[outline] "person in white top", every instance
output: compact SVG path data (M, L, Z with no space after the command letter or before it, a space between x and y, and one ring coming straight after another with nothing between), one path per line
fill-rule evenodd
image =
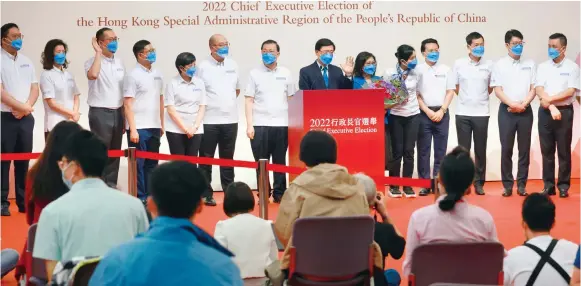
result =
M568 191L570 187L571 169L571 149L574 114L573 104L575 93L580 91L580 77L579 66L571 60L566 58L567 37L560 33L556 33L549 36L548 47L548 55L550 60L544 62L539 65L535 84L536 93L542 103L538 113L538 128L543 164L543 176L544 186L543 193L550 195L555 195L555 149L557 149L557 155L559 163L559 171L557 185L560 197L568 197Z
M535 98L534 83L536 68L534 61L521 59L524 44L522 32L516 30L508 30L505 35L505 44L508 54L495 63L492 70L490 85L501 102L498 113L498 119L501 148L501 176L504 189L503 196L511 196L514 183L512 158L515 136L518 136L518 146L519 154L517 180L517 193L521 196L527 196L526 188L530 159L531 134L533 121L533 113L529 103Z
M458 143L470 151L473 138L474 146L476 173L474 184L476 194L481 195L485 194L483 187L485 183L486 167L486 154L488 133L489 111L489 97L492 92L490 85L490 77L493 63L489 60L483 60L485 42L483 36L477 32L472 32L466 36L467 49L469 50L469 56L456 60L452 69L452 74L449 78L448 83L448 89L453 90L457 93L458 97L456 109L456 127Z
M395 75L400 74L404 79L408 94L408 98L403 102L391 108L389 118L389 122L392 150L392 156L389 165L389 174L393 177L412 177L414 166L414 155L419 125L419 114L420 112L417 97L417 89L418 77L414 70L417 65L416 53L413 47L406 45L399 46L395 55L398 61L395 68L390 68L386 70L383 77L387 79ZM389 195L392 197L400 197L402 196L399 186L390 186ZM412 188L407 186L403 188L403 192L406 197L415 197L416 195ZM403 157L403 172L401 172L402 164Z
M67 71L68 65L66 58L68 50L66 43L59 39L51 39L46 45L42 56L43 71L40 77L40 88L44 99L45 117L45 141L49 133L54 127L58 123L65 120L71 120L77 123L80 118L79 105L79 100L80 92L76 84L74 77Z
M251 214L255 206L255 202L253 194L249 186L241 182L234 182L225 190L224 203L223 207L225 213L229 218L222 221L218 221L215 228L214 235L215 239L234 254L234 261L240 270L242 278L256 278L265 277L265 268L278 259L278 249L271 222L259 218Z
M124 110L127 123L128 147L134 147L138 150L159 153L160 139L164 132L164 116L163 79L161 73L151 66L156 60L156 52L151 43L146 40L140 40L133 45L133 52L137 62L136 67L128 73L123 84L124 104ZM138 196L144 203L147 198L147 187L149 174L158 164L158 160L144 159L137 159L137 180Z
M296 91L292 74L289 69L279 65L277 61L280 54L280 46L275 40L266 40L261 46L262 60L263 64L259 67L251 70L245 94L245 109L247 125L247 135L250 140L252 150L255 160L272 158L272 163L286 165L286 154L288 147L288 101ZM274 173L273 198L275 202L280 202L286 188L286 173Z
M538 193L533 193L524 200L522 208L522 224L527 242L522 245L509 250L503 261L504 285L516 286L525 285L529 286L538 285L564 286L568 285L574 266L575 254L579 246L573 242L563 239L558 240L553 238L550 232L555 223L556 207L549 196Z
M233 160L238 130L238 116L237 97L240 92L239 72L237 63L229 57L229 43L223 35L215 34L209 40L210 56L198 65L198 75L204 82L208 97L204 122L204 133L200 149L200 156L213 158L217 147L220 158ZM199 165L208 180L208 189L204 195L204 205L215 206L216 202L213 198L213 190L211 186L212 172L212 165ZM234 180L234 167L220 167L221 186L224 191Z
M418 103L421 111L419 121L419 126L417 146L418 151L417 164L418 177L425 179L429 179L437 176L441 162L445 155L447 150L448 137L449 131L449 115L447 111L454 95L454 90L447 90L447 80L450 75L450 68L446 65L438 62L440 53L439 48L439 44L436 39L428 38L421 42L421 52L425 59L425 63L419 65L415 71L418 76L417 93ZM433 150L434 154L433 170L430 172L430 162L432 139L434 146ZM419 195L424 196L434 191L429 189L421 189Z
M114 55L118 48L119 39L112 29L105 27L100 29L96 32L96 36L92 40L92 47L95 52L94 56L87 60L84 65L89 87L87 100L89 107L88 117L90 130L101 137L109 150L117 150L121 149L125 122L123 112L123 81L125 74L125 68L123 63L119 57ZM103 177L106 183L112 187L117 185L120 158L109 158Z
M39 95L38 83L33 63L25 56L18 52L22 47L22 41L23 37L18 26L13 23L6 23L1 28L1 53L0 57L1 67L0 79L1 91L1 118L0 122L1 138L1 153L32 153L33 141L34 118L31 113ZM16 201L20 214L25 212L24 194L26 177L29 164L28 160L14 161L14 170ZM9 172L12 161L1 161L1 216L10 216L8 196L10 178Z
M167 84L164 96L164 104L166 109L165 116L165 122L166 134L171 154L181 155L198 156L203 133L202 121L205 113L207 98L205 87L201 79L195 76L196 72L196 58L192 53L184 52L178 55L176 59L175 64L178 74Z

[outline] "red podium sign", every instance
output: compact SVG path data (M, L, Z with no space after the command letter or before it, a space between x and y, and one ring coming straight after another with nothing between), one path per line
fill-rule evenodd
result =
M374 178L384 177L385 156L384 139L384 115L385 111L383 106L384 96L382 90L310 90L297 92L289 102L289 127L288 131L289 153L289 165L297 167L306 167L299 159L301 138L310 130L323 130L332 135L338 143L338 164L347 167L350 173L362 172ZM295 178L291 175L290 180ZM382 185L378 183L378 187Z

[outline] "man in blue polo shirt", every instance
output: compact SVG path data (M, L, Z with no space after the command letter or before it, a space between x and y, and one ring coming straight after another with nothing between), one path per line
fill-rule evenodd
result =
M185 162L170 162L160 166L151 173L151 195L148 199L148 205L155 218L148 232L132 241L121 245L113 249L103 257L88 284L98 286L123 285L127 286L136 285L244 285L239 270L230 257L234 255L223 247L208 234L192 223L196 213L202 212L202 195L207 186L205 179L195 165Z

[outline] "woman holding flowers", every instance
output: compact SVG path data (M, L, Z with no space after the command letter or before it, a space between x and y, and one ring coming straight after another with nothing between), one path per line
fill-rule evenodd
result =
M391 79L391 83L397 88L401 87L404 91L405 96L398 96L392 102L397 104L391 108L389 129L390 129L392 153L392 157L389 164L389 175L393 177L412 177L414 165L414 152L418 134L419 122L419 105L416 95L418 78L414 70L417 64L416 54L414 48L408 45L400 45L395 54L397 61L396 67L387 69L383 77L385 79ZM402 195L399 186L390 186L389 195L392 197L401 197ZM403 194L407 197L415 197L415 191L410 187L403 187ZM401 169L402 163L403 158L403 173Z
M377 64L374 54L364 51L357 55L354 66L353 89L373 89L378 88L377 86L382 81L382 77L375 75ZM387 107L384 119L385 129L385 170L388 170L389 162L391 158L391 145L390 134L388 126L388 118L390 113Z

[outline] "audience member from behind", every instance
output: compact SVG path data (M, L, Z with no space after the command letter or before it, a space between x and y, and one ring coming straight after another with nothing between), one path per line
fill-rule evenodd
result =
M554 286L569 285L574 267L575 254L579 246L572 242L563 239L559 240L553 238L550 233L555 223L556 207L549 196L536 193L530 195L524 200L522 210L522 224L527 241L524 245L518 246L510 250L504 260L504 285L550 285Z
M28 172L25 190L25 197L26 217L28 226L38 222L42 210L51 202L57 199L69 191L68 187L63 182L58 163L62 158L64 151L65 142L73 135L83 130L81 126L74 122L70 121L60 121L52 130L49 134L43 151L39 158ZM31 277L32 259L31 253L25 251L27 242L25 241L24 246L15 274L17 281L25 273L27 278Z
M335 139L329 134L323 131L309 131L303 138L300 145L300 160L305 163L308 169L299 175L290 185L282 199L275 225L275 230L278 238L286 247L281 263L281 269L288 269L290 255L289 251L292 245L292 234L295 221L300 218L317 216L330 217L364 215L369 215L369 208L362 185L357 182L356 178L349 174L346 168L336 164L337 158L337 145ZM376 248L375 259L375 268L383 268L381 253L378 245L374 244Z
M420 244L448 242L471 242L498 241L496 228L491 213L477 206L468 203L463 196L469 192L469 188L473 183L475 172L475 166L470 154L465 148L458 146L445 156L440 167L438 179L439 186L435 204L424 207L415 211L410 218L407 235L407 252L403 267L405 277L410 274L413 259L412 253Z
M384 195L383 193L377 192L377 188L374 180L365 174L360 173L353 176L365 187L365 193L370 209L375 212L374 216L376 221L375 225L374 238L375 242L380 246L384 263L386 258L390 255L395 259L400 259L402 256L405 248L406 242L388 214L385 206ZM377 213L381 216L383 222L377 222Z
M223 221L219 221L216 225L214 236L220 243L234 254L234 261L240 269L242 278L257 278L265 276L265 268L278 259L278 250L271 223L255 216L250 213L254 210L255 202L254 197L249 186L241 182L234 182L228 186L225 193L224 202L224 213L230 218Z
M233 254L222 246L213 238L193 223L195 216L203 210L202 195L207 186L207 182L196 166L187 162L176 161L160 165L151 173L148 206L155 217L148 231L134 240L114 248L103 257L92 276L89 285L99 286L120 285L128 286L138 285L243 285L239 270L231 259Z
M67 139L59 166L63 182L71 190L46 206L41 213L36 234L33 257L46 260L48 277L52 276L53 269L58 261L67 261L79 256L100 256L105 254L109 249L134 238L136 234L143 232L149 227L145 210L141 202L136 198L107 186L101 177L108 160L108 151L106 146L96 135L89 131L83 130Z

